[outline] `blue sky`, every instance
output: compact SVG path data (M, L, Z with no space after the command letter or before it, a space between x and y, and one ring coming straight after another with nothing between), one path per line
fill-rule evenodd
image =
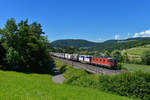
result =
M44 32L45 32L48 37L49 40L52 41L59 39L84 39L92 41L100 42L111 39L123 39L131 37L145 37L150 36L150 0L0 0L0 27L2 28L4 25L7 19L14 17L18 23L20 20L28 18L30 23L34 21L36 21L42 24Z

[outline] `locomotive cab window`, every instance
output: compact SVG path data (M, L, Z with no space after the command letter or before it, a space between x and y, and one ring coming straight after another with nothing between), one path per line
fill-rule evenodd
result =
M110 59L107 61L112 62L113 62L113 59Z

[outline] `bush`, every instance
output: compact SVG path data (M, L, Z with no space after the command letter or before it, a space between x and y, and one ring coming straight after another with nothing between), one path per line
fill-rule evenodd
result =
M98 87L98 81L92 76L86 75L82 75L80 76L74 76L67 80L66 83L68 84L75 85L83 87L87 87L96 88Z
M147 65L150 65L150 50L148 50L144 52L141 58L142 58L142 62Z
M117 67L116 68L117 70L121 70L122 68L122 63L117 63Z
M121 51L117 50L113 50L115 51L112 51L111 56L116 58L117 60L117 62L123 62L123 58L121 54Z
M123 73L118 75L110 76L106 75L100 76L99 80L100 84L100 89L106 91L116 93L123 96L135 97L140 98L144 100L150 100L150 74L148 73L139 72L135 72L133 73L129 72L127 73Z

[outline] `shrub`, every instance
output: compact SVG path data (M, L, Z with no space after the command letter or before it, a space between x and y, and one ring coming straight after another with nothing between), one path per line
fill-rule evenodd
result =
M122 69L122 63L117 63L117 65L116 69L118 69L118 70Z
M142 58L142 62L145 64L150 65L150 50L148 50L144 52L141 58Z
M123 58L121 54L121 51L117 50L114 50L111 54L111 56L116 58L117 60L117 62L123 62Z
M100 76L99 80L100 84L100 89L106 91L116 93L123 96L135 97L140 98L144 100L150 100L150 74L148 73L139 72L135 72L133 73L129 72L127 73L123 73L118 75L110 76L106 75Z
M66 81L67 84L75 85L83 87L87 87L96 88L98 87L98 81L93 77L95 76L84 75L80 75L82 76L75 76L71 78Z

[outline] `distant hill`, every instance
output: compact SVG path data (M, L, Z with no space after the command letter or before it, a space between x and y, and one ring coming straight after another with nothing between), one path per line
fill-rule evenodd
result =
M141 46L145 45L150 44L150 37L141 37L139 38L131 38L123 40L111 40L105 41L102 43L100 43L94 47L87 49L90 51L106 51L104 50L112 51L116 49L120 50L127 49L139 46Z
M104 51L106 50L111 51L115 49L121 50L125 49L134 48L132 47L142 46L148 44L150 44L150 37L140 37L136 38L132 38L121 40L109 40L99 43L89 41L80 39L71 39L57 40L51 43L52 46L55 47L68 47L81 48L85 48L89 51Z
M51 43L51 46L56 47L72 47L77 48L86 47L84 48L92 47L98 45L98 43L93 42L85 40L79 39L65 39L63 40L57 40Z

